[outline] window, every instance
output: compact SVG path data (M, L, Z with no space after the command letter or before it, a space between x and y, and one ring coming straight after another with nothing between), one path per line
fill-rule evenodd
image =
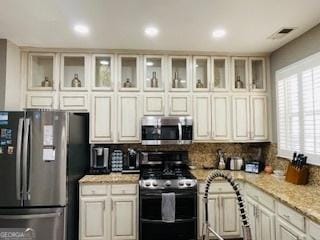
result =
M301 152L308 156L308 162L313 164L320 165L320 53L318 53L282 69L276 72L277 109L278 144L278 155L284 157L291 159L294 151Z

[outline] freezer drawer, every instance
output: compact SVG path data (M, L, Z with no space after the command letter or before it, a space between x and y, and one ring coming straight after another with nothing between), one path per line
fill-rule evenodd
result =
M61 240L65 239L65 225L64 208L30 208L28 209L0 209L0 235L11 234L22 234L25 238L21 237L22 239L35 240Z

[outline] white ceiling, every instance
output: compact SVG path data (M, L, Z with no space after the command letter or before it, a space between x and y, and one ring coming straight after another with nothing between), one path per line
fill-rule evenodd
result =
M83 48L138 49L167 50L208 51L221 52L243 52L247 53L262 52L271 52L300 35L320 22L320 0L315 0L0 0L0 38L7 38L20 46ZM282 40L271 40L266 38L282 27L297 27L297 30ZM90 28L90 34L86 36L80 36L74 33L73 26L79 23L87 24ZM154 39L149 39L144 36L144 28L150 24L159 28L159 35ZM224 39L216 40L211 37L212 31L221 27L227 29L227 35Z

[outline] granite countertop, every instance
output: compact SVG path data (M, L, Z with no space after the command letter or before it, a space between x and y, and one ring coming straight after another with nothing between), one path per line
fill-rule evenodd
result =
M254 174L246 173L242 171L224 171L226 172L230 172L233 177L237 180L243 181L249 183L266 193L272 196L276 199L288 206L292 208L316 222L320 225L320 191L319 186L313 185L295 185L291 183L286 182L284 179L280 179L268 174L262 173L258 174ZM192 174L201 182L202 181L204 182L211 171L199 169L200 170L191 170Z
M114 173L110 173L112 174L93 175L87 175L80 179L79 182L82 183L138 183L139 179L139 174L128 174Z

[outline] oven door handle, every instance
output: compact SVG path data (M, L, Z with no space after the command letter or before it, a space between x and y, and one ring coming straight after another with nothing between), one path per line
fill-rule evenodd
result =
M182 139L182 125L179 121L178 126L179 136L179 140L181 143Z
M191 222L195 221L198 218L194 217L191 217L193 218L183 219L175 219L175 223L174 221L173 224L176 223ZM165 223L167 222L163 222L160 218L160 220L151 219L141 218L139 219L144 222L155 223Z
M163 192L161 192L156 193L142 193L140 194L141 198L146 197L155 197L160 198L162 194L162 193ZM176 198L177 196L179 197L183 196L194 197L194 193L190 193L191 192L187 193L175 193ZM163 193L167 193L168 192L164 192Z

